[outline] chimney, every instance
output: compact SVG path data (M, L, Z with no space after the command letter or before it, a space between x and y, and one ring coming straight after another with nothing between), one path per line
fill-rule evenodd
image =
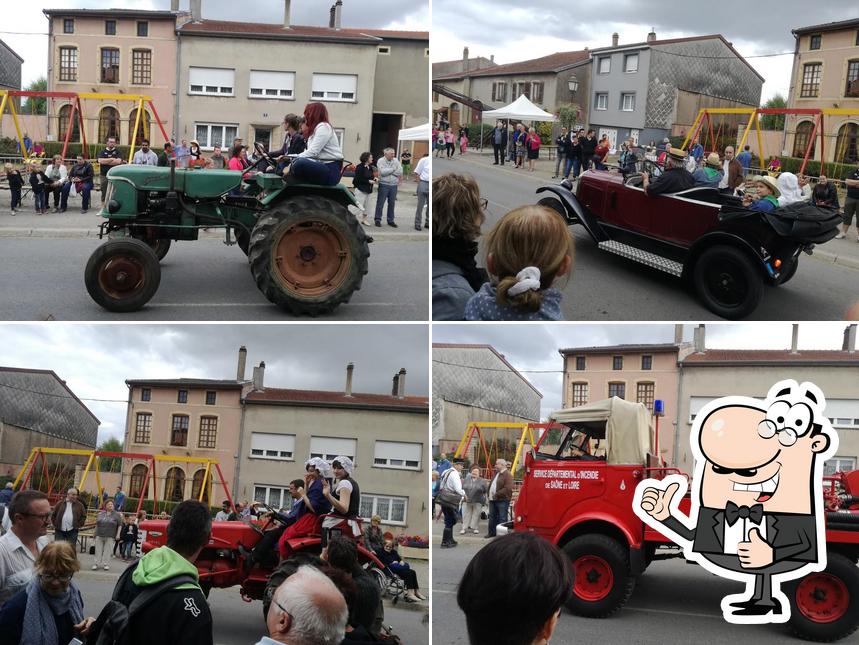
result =
M468 72L469 70L468 64L469 54L469 49L466 45L463 50L463 67L462 71L464 72Z
M236 378L237 381L244 381L245 379L247 351L245 346L241 346L238 353L237 373Z
M619 34L616 32L612 34L612 47L617 47L619 43Z
M491 54L490 57L490 63L494 63L494 54Z
M329 28L334 29L335 19L335 7L333 4L330 8L329 13Z
M705 342L705 324L700 324L695 328L694 333L694 347L695 353L703 353L706 351Z
M403 399L404 397L406 371L405 368L401 368L396 378L397 380L397 393L396 395L398 399Z
M334 23L333 28L337 30L341 30L342 0L336 0L334 7Z
M264 390L264 378L265 364L262 360L259 365L254 367L253 372L253 389L256 391L260 391Z
M352 397L352 385L354 365L352 362L348 362L346 369L346 378L345 397Z
M794 354L798 353L798 340L799 324L793 324L792 327L791 353Z
M392 379L392 391L391 395L392 397L396 397L398 392L398 388L399 374L395 374Z
M284 0L284 18L283 27L288 30L290 27L291 0Z
M647 43L651 43L655 41L656 41L656 34L653 28L650 29L652 30L648 33L647 38Z
M845 329L842 350L852 353L856 352L856 340L857 324L850 324Z
M674 329L674 345L678 345L682 344L683 340L683 324L675 324Z
M193 22L200 22L202 18L201 13L201 4L202 0L190 0L191 18Z
M174 12L178 12L179 10L179 0L171 0L171 11Z

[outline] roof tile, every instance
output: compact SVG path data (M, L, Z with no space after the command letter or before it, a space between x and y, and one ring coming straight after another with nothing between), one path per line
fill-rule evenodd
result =
M812 362L825 363L830 362L859 364L859 352L849 352L841 350L800 350L792 353L789 349L773 350L719 349L709 349L702 353L694 353L681 360L682 364L697 363L703 364L712 363L747 363L751 362L760 363L783 363Z
M351 397L347 397L343 391L327 391L269 388L260 391L255 390L247 394L246 398L247 402L266 402L292 404L318 404L348 407L368 407L418 409L428 409L428 397L408 396L401 399L390 395L359 393L353 392Z

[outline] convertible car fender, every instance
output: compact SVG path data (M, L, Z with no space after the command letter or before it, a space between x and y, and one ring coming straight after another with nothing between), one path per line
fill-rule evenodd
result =
M696 240L690 248L684 264L683 278L691 277L696 262L702 253L708 249L718 245L735 247L744 252L760 270L764 278L774 278L772 270L768 263L770 256L769 252L763 247L757 248L741 237L733 233L722 231L714 231L703 236Z
M556 196L565 210L565 218L569 224L580 223L592 238L597 243L610 239L598 222L596 217L584 206L579 201L575 195L568 189L562 185L549 185L538 188L536 193L549 192Z

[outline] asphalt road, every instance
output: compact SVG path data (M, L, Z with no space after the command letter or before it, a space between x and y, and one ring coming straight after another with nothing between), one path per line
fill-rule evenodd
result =
M687 645L693 641L710 645L756 645L800 643L785 625L757 626L739 626L724 622L719 604L723 596L741 591L742 583L718 578L697 565L687 564L682 558L654 562L639 579L629 603L611 618L593 619L578 617L563 609L551 643L589 643L633 645ZM469 561L486 542L477 536L473 538L456 535L460 545L453 549L439 549L440 524L433 524L435 538L432 556L432 627L433 645L468 645L465 617L456 604L456 591L463 572ZM528 601L523 598L523 611Z
M219 645L251 645L267 634L262 615L262 602L247 603L242 600L237 587L227 589L214 589L210 592L209 603L213 618L214 644ZM86 616L96 616L110 598L115 584L124 566L120 561L114 561L110 572L88 570L89 556L82 556L83 570L74 577L82 592ZM428 629L423 619L426 612L419 609L393 607L386 600L385 613L385 625L391 625L406 645L424 645L428 643Z
M575 238L575 255L573 276L559 285L564 294L562 309L567 320L693 321L720 320L697 300L695 294L676 278L598 249L581 226L573 226L571 230ZM859 273L856 269L802 256L796 276L788 284L775 288L766 288L762 302L748 320L841 320L847 318L848 309L859 306ZM539 201L535 190L546 181L536 173L489 165L485 158L476 155L472 158L450 160L433 158L435 176L451 171L469 173L479 182L482 195L490 202L483 231L487 232L511 208ZM825 247L847 243L843 240L834 240ZM482 249L477 263L483 263Z
M84 268L91 253L101 242L96 239L4 238L0 240L0 318L7 320L112 320L135 321L166 320L306 320L291 316L270 303L256 287L244 256L237 246L228 247L217 239L201 239L194 242L175 242L163 262L160 288L146 307L129 315L107 312L90 299L84 284ZM371 243L368 274L364 278L362 289L354 293L350 302L342 305L329 316L311 320L426 320L428 316L428 247L425 241L385 241Z

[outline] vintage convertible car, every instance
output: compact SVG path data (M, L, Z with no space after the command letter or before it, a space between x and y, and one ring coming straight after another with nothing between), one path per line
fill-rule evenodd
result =
M538 202L557 211L571 224L580 224L601 249L671 274L691 283L706 307L724 319L742 319L754 311L763 295L763 285L783 285L795 275L801 252L811 254L814 246L835 237L840 219L835 209L818 208L804 202L780 208L769 214L743 208L740 198L710 188L696 187L671 195L648 197L641 187L641 175L637 173L626 175L609 171L587 171L579 179L575 194L569 182L540 187L536 193L552 193Z

